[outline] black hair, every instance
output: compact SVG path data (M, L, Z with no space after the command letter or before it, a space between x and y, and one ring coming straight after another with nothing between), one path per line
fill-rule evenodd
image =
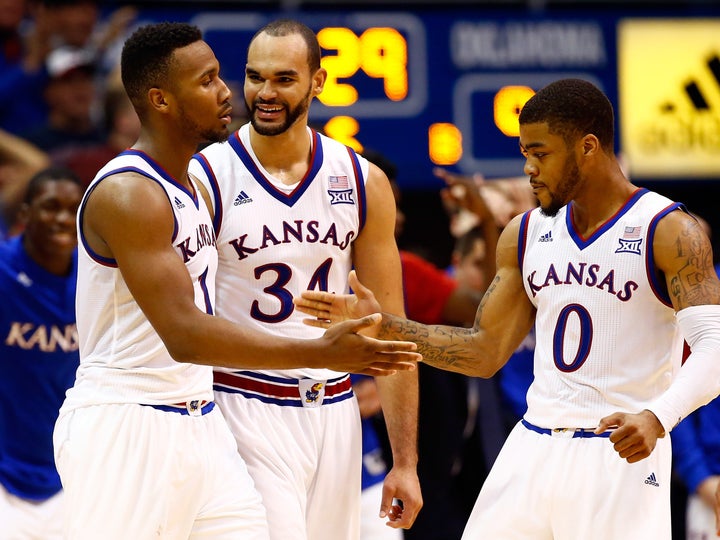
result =
M309 68L311 73L315 73L321 66L321 52L318 40L316 34L306 25L298 21L291 19L279 19L269 23L255 33L250 43L252 43L260 34L265 33L271 36L278 37L295 34L299 34L305 42L307 47L307 59Z
M613 154L614 136L614 114L612 105L606 95L590 82L579 79L564 79L553 82L540 90L523 106L519 116L519 124L547 123L551 133L559 135L569 144L578 138L590 134L595 135L606 152Z
M56 166L51 166L40 171L31 178L27 186L23 202L29 206L38 195L42 188L46 183L53 182L68 181L78 185L83 192L85 188L83 184L75 172L68 168Z
M202 34L198 27L186 23L174 22L162 22L144 26L135 31L125 42L121 56L121 78L126 91L136 109L144 110L144 98L150 88L160 86L167 83L167 78L173 54L176 49L184 47L196 42L202 40Z

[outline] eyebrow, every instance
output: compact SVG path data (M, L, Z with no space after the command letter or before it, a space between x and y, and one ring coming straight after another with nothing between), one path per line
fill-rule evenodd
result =
M298 72L295 70L284 70L280 71L274 72L272 76L276 77L287 76L298 76ZM259 74L259 70L249 67L247 67L245 71L248 74Z
M532 142L525 145L521 143L519 143L520 148L527 151L536 148L545 146L545 144L541 142Z

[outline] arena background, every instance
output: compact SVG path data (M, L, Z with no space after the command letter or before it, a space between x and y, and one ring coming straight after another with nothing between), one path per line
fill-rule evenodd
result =
M523 175L517 140L517 112L532 92L558 77L582 77L597 83L615 104L617 115L616 147L634 182L685 203L690 210L704 217L715 231L715 252L720 256L720 4L716 1L576 2L564 1L419 1L407 2L316 0L193 2L192 0L134 2L141 12L136 24L160 20L186 20L201 27L222 64L222 76L241 92L245 51L252 35L263 23L282 15L300 19L318 32L331 77L320 101L311 106L311 122L357 149L367 147L379 150L397 164L407 222L400 245L433 247L427 251L437 265L447 264L451 245L447 220L437 195L443 184L432 175L432 168L439 165L461 173L479 172L490 178ZM108 1L102 5L109 11L125 3Z

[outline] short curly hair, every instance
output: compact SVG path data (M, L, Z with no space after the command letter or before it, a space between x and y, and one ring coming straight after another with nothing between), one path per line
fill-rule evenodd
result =
M564 79L553 82L541 89L525 104L520 113L519 120L520 124L547 123L550 131L562 137L566 143L571 143L578 138L590 134L595 135L606 152L613 153L614 141L614 114L612 105L606 95L594 85L582 79Z
M135 31L125 42L121 56L121 76L124 87L135 108L139 111L144 109L144 98L150 88L167 84L167 79L174 51L203 39L202 34L198 27L186 23L172 22L162 22L144 26Z

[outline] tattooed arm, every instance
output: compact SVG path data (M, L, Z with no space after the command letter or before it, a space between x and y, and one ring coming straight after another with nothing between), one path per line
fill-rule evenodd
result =
M720 284L713 266L713 256L711 244L701 225L692 216L680 211L675 211L664 217L658 224L654 242L655 264L664 274L671 300L676 311L692 306L711 304L720 304Z
M393 339L399 337L418 343L418 352L423 353L423 362L438 368L473 376L490 377L505 364L512 353L520 344L532 327L535 316L535 310L524 289L519 267L517 253L520 215L503 230L497 246L497 272L478 309L473 328L466 328L437 325L426 325L400 317L384 313L378 337L382 339ZM378 311L379 306L372 293L351 274L350 285L356 294L340 295L319 291L305 291L300 298L295 298L294 302L298 310L316 318L303 321L308 325L328 328L330 324Z
M378 337L382 339L393 339L392 336L403 336L410 341L416 342L423 355L423 362L438 368L457 372L472 376L490 377L502 367L530 330L535 319L535 309L526 294L518 262L518 240L520 215L504 229L497 246L497 268L495 276L479 305L473 328L466 328L437 325L426 325L384 314Z

